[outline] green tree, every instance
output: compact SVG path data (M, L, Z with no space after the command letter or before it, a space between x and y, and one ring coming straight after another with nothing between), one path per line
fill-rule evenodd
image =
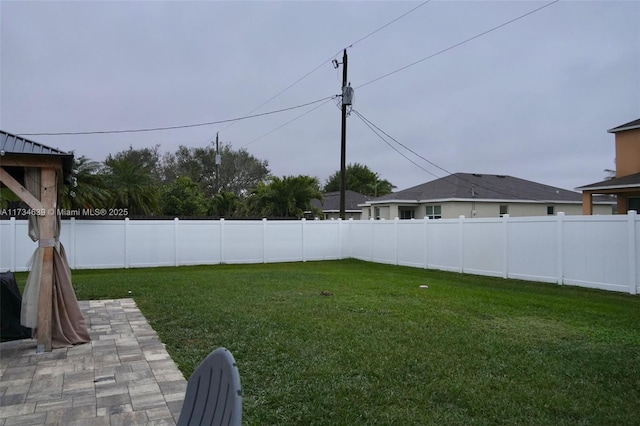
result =
M243 203L242 199L232 192L228 192L224 193L218 193L213 197L211 205L212 207L210 214L225 218L237 217L240 213L243 207Z
M74 162L73 173L71 177L71 181L64 186L64 190L61 202L61 206L66 209L79 209L83 208L90 209L105 208L108 204L109 196L109 192L106 188L105 177L102 171L102 163L94 161L84 156L74 157Z
M131 146L126 150L113 154L109 154L105 160L105 164L109 164L110 162L115 160L120 161L125 161L147 170L154 181L159 182L162 180L162 163L160 153L160 145L154 145L156 146L135 149Z
M196 183L192 182L189 177L181 177L176 179L173 183L163 188L160 198L160 206L162 214L172 216L204 216L207 212L207 200L204 194Z
M105 162L105 185L109 193L109 208L127 208L129 215L155 215L158 211L158 203L159 195L158 182L153 176L151 168L142 166L126 158L121 158L109 156Z
M21 201L19 197L6 187L0 187L0 209L9 208L13 205L18 205Z
M365 165L354 163L347 166L345 171L346 175L346 189L358 192L367 195L377 197L391 193L395 186L387 180L381 180L379 174L372 171ZM328 179L324 187L325 192L340 191L340 171L337 171Z
M223 144L220 151L221 164L216 168L216 150L214 146L190 148L181 145L175 153L166 153L163 159L163 174L165 180L172 181L181 176L186 176L199 185L205 194L211 197L218 193L233 193L240 197L247 195L258 183L265 180L269 174L268 163L258 159L249 154L245 149L233 150L230 145Z
M247 201L250 209L253 213L261 216L272 217L292 217L301 218L305 211L314 211L311 204L312 199L324 200L323 198L318 178L303 175L297 176L286 176L282 178L274 177L270 177L267 183L260 182L252 192Z

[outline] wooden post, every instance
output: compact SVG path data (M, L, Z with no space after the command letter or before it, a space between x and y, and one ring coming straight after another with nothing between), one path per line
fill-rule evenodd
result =
M54 237L55 222L57 205L57 184L55 168L41 168L41 203L46 210L46 214L39 218L40 238L40 242L46 245L44 251L38 308L37 345L37 352L50 352L52 349L52 316L53 294L53 254L54 247L50 244Z
M583 191L583 199L582 201L583 215L591 215L593 214L592 193L588 191Z

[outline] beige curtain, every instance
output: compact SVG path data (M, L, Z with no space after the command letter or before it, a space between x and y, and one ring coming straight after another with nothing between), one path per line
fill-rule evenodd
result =
M40 241L39 217L29 216L29 236L34 241L38 241L38 245L31 259L31 269L27 279L22 301L21 324L37 332L37 321L40 285L45 247L54 247L53 265L52 320L52 348L62 348L90 341L88 330L72 286L71 273L64 247L59 241L61 221L59 216L56 217L56 222L53 241ZM25 183L27 188L36 198L40 199L40 169L27 167Z

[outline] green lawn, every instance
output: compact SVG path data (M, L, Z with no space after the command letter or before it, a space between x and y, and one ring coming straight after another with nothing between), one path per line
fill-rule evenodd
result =
M73 271L74 284L79 300L129 297L128 289L186 377L211 350L221 345L230 349L238 362L244 394L244 425L444 425L543 424L636 425L640 423L640 298L630 295L545 284L466 275L346 260L342 261L252 265L226 265L172 268ZM320 295L325 289L334 295Z

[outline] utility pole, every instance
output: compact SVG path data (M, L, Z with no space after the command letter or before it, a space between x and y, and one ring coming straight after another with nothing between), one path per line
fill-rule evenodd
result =
M216 145L215 166L216 173L215 186L216 184L215 190L216 194L220 190L219 183L219 168L221 161L221 157L219 154L219 144L218 133L216 133Z
M347 68L348 64L346 47L343 52L343 63L342 61L343 69L342 92L342 111L341 142L341 154L340 177L340 217L343 221L345 218L345 203L346 181L346 128L347 104L345 101L345 96L347 85Z

